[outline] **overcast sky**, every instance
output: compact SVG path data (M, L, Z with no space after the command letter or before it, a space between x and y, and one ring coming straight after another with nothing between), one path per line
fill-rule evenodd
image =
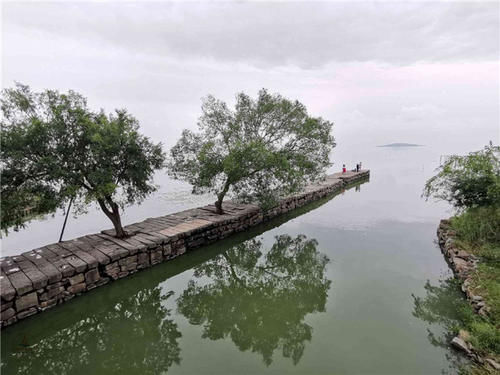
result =
M244 91L254 95L262 86L303 102L312 114L334 121L336 140L344 145L373 145L394 142L410 142L430 145L445 144L448 151L478 149L490 140L499 143L499 45L500 23L498 2L454 3L443 2L383 3L378 2L230 3L129 2L125 3L80 2L32 3L9 2L2 5L2 87L9 87L17 80L36 89L53 88L61 90L73 89L88 97L91 107L109 110L125 107L139 119L144 133L169 146L173 145L183 128L195 128L200 111L200 99L209 93L233 103L235 92Z

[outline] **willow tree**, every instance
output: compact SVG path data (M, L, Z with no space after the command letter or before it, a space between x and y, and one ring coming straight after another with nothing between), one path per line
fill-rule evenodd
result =
M195 133L189 130L184 130L181 137L171 151L171 156L168 166L169 173L173 178L187 181L192 185L194 194L212 192L216 194L217 200L215 204L217 213L223 213L222 204L224 198L228 193L243 201L258 201L264 206L270 206L281 196L299 191L306 184L322 177L329 164L329 154L335 143L331 133L332 123L319 117L311 117L303 104L297 101L291 101L278 94L271 94L263 88L255 100L243 93L237 94L235 109L231 110L226 103L209 96L203 100L201 116L198 123L199 132Z
M113 224L117 237L127 236L121 224L120 210L126 205L140 202L155 189L152 179L154 171L162 167L165 159L160 143L154 144L146 137L140 134L138 121L124 110L116 110L114 114L107 115L102 111L94 112L89 109L85 98L72 90L64 94L51 90L35 93L28 86L17 84L14 88L3 90L1 100L2 118L1 122L2 200L2 229L24 226L21 211L29 206L42 213L49 212L66 205L68 201L74 201L78 213L83 212L89 203L96 202Z

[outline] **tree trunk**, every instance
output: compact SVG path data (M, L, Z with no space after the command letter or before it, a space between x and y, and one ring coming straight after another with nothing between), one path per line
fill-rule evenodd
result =
M123 238L127 236L127 232L123 228L121 223L121 219L118 206L110 197L106 197L106 201L102 199L98 199L98 202L102 210L110 220L113 224L115 231L115 236L118 238ZM106 206L106 202L112 208L110 209Z
M222 201L223 197L221 198L217 198L219 199L215 202L216 212L216 213L220 215L224 213L224 211L222 209Z
M224 197L228 191L230 186L229 180L228 182L227 180L222 191L218 194L217 199L216 203L215 201L216 213L219 214L223 214L224 212L222 208L222 204Z

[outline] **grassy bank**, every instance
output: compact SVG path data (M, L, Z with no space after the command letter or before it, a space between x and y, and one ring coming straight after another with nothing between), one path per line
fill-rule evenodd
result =
M462 327L456 327L465 331L465 338L483 356L495 358L497 362L500 358L500 207L479 207L469 209L463 213L451 218L451 227L456 233L457 239L456 246L476 256L479 260L477 267L470 279L470 286L476 295L482 296L489 309L488 316L481 316L474 314L472 309L464 311L462 318ZM474 366L467 371L472 374L485 374L496 373L488 364L484 366Z

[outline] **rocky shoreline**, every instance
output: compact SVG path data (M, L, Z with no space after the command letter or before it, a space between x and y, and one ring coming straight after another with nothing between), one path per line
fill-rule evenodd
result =
M471 277L477 268L478 258L462 249L456 246L456 240L457 234L451 227L449 219L442 219L438 227L437 234L440 248L447 262L455 275L462 282L461 289L476 313L484 317L488 316L491 310L482 296L473 289ZM457 336L452 339L451 345L458 350L463 352L472 360L480 364L488 363L494 370L500 370L500 364L493 359L480 355L471 344L467 342L468 332L461 330Z

